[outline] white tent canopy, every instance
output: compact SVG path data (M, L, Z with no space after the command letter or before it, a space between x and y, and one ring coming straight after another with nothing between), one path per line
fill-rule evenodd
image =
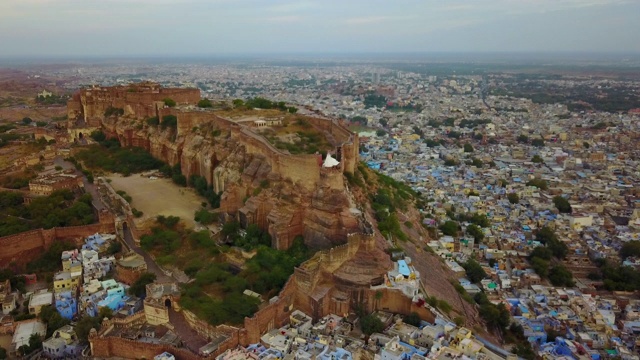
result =
M322 166L326 168L330 168L339 165L340 162L338 161L329 154L331 153L327 153L327 155Z

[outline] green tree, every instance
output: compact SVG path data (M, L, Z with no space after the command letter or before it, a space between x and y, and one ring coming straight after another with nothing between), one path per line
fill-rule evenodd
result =
M165 106L170 107L174 107L176 106L176 102L172 99L170 98L166 98L162 100L164 101Z
M215 220L215 214L210 212L205 209L200 209L195 212L195 215L194 220L202 224L207 225L213 223Z
M551 258L553 254L547 247L543 246L538 246L533 249L529 256L530 259L536 258L534 257L540 258L544 260L551 260Z
M111 243L107 249L107 254L109 255L113 255L118 253L121 252L122 248L122 244L118 241L115 241Z
M428 148L429 146L430 148L438 146L440 144L439 142L432 139L426 139L425 142Z
M526 360L535 360L536 358L536 354L533 350L530 343L525 341L526 342L521 342L517 344L516 345L512 350L512 352L516 355L525 359Z
M160 124L159 118L156 116L157 117L152 117L148 118L145 120L148 125L151 126L156 126Z
M520 199L517 193L510 193L507 195L508 201L512 204L518 204L520 200Z
M57 310L52 305L48 305L42 307L39 315L38 316L47 326L47 331L46 338L51 337L54 331L60 328L65 325L69 324L69 320L63 318Z
M376 131L376 135L379 137L382 137L386 135L387 134L386 131L382 130L383 129L379 129Z
M111 319L113 316L113 312L110 308L105 306L106 307L100 307L98 313L97 317L101 322L104 318Z
M33 333L29 338L29 344L30 352L36 351L42 347L42 338L37 333Z
M457 235L459 226L457 222L448 220L444 224L440 225L439 229L443 232L444 235L452 236L456 236Z
M549 279L551 283L555 286L561 286L572 287L575 285L572 274L564 265L560 264L553 266L549 271Z
M530 144L536 147L543 147L545 144L543 139L537 138L538 139L533 139Z
M459 164L459 162L452 158L449 158L445 160L444 163L445 166L458 166Z
M450 127L456 126L455 125L455 118L451 117L447 117L443 122L444 125Z
M384 325L380 319L374 314L370 314L360 318L360 325L362 332L368 336L374 333L380 332L384 329Z
M25 125L29 125L33 121L32 119L28 117L24 117L22 120L22 123Z
M469 143L468 142L464 144L463 148L465 153L469 153L474 152L474 150L473 146Z
M546 244L548 242L553 240L557 240L557 237L554 230L548 226L543 226L543 227L539 229L536 233L536 240L542 243L542 244Z
M559 195L555 196L554 195L553 202L554 204L559 211L559 212L564 213L570 213L572 212L572 208L568 200L565 198Z
M526 183L527 186L533 186L538 188L541 190L547 190L548 188L548 184L546 180L537 178L531 180Z
M529 142L529 138L526 135L522 134L517 137L517 141L520 143L527 143Z
M84 343L88 343L88 336L92 328L97 330L101 329L100 328L101 321L97 317L93 317L85 315L76 323L75 330L79 340Z
M142 298L146 296L146 285L154 282L156 278L156 275L152 273L146 272L141 275L131 286L128 291L131 294Z
M563 242L557 239L555 239L547 242L546 246L556 258L560 259L564 259L567 255L568 253L568 249L567 245Z
M474 224L470 224L466 229L466 233L470 235L474 238L474 242L479 243L484 239L484 233L481 228L478 225Z
M459 132L455 131L450 131L447 133L447 137L457 139L458 139L463 135Z
M415 312L412 312L408 315L404 316L403 321L407 324L419 327L421 322L420 316Z
M640 241L636 240L630 240L632 241L625 242L622 246L619 253L621 258L625 259L628 257L640 257Z
M547 261L543 259L538 257L534 257L531 261L531 265L534 270L541 278L545 278L548 276L549 266L549 261Z
M463 268L465 269L467 277L470 281L474 283L478 283L482 280L487 277L486 273L478 262L473 259L469 259L466 263L463 264Z
M166 115L162 117L162 121L160 124L162 129L169 128L167 127L175 129L177 128L177 117L174 115Z
M468 214L460 214L459 216L459 220L462 221L466 221L484 228L490 226L490 221L486 215L487 214L481 214L477 212L471 215L467 213Z
M198 102L197 106L201 108L212 108L213 106L212 102L210 100L205 98L206 99L202 99Z
M243 100L241 99L234 99L232 102L232 103L235 109L236 108L241 107L245 105Z
M240 237L239 230L240 232L240 223L236 221L229 221L231 222L226 222L223 226L221 230L221 233L224 238L227 242L235 243Z
M544 161L540 155L537 154L533 156L531 160L534 163L544 163Z
M384 295L382 291L378 290L375 293L374 297L375 301L375 309L377 310L379 306L380 300L382 299Z

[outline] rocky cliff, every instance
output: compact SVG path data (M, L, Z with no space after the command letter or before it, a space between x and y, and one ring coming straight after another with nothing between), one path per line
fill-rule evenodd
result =
M362 220L345 184L344 172L352 171L357 159L357 137L336 122L326 119L309 118L309 122L315 130L330 139L334 147L333 153L341 156L339 166L329 169L323 168L321 154L292 155L277 149L252 128L218 116L215 111L207 111L192 107L172 108L162 107L154 97L136 94L136 101L146 100L151 104L129 102L118 94L132 94L119 89L116 95L110 94L109 88L101 88L90 100L85 99L86 89L75 97L81 106L70 104L77 119L90 118L99 120L99 125L108 136L118 138L123 146L138 146L146 149L155 157L173 166L179 163L183 175L189 179L191 175L203 176L215 191L222 194L220 211L239 220L244 225L255 223L272 235L274 247L282 249L287 248L296 236L303 235L307 245L313 248L326 248L345 243L347 234L363 231ZM177 123L176 127L149 125L146 120L151 105L156 106L156 116L161 119L169 115L175 116ZM101 116L102 110L118 105L129 110L115 116ZM77 131L77 121L69 124ZM145 109L138 114L135 109Z

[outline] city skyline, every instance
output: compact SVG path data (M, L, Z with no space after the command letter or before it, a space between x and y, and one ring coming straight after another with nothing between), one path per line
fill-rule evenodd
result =
M640 10L640 3L624 0L555 1L545 0L432 1L374 2L352 1L345 4L335 1L277 1L269 2L253 0L234 1L116 0L89 3L76 0L26 0L14 3L0 2L0 41L3 45L3 57L88 56L185 56L294 53L364 53L497 52L562 52L639 53L640 45L635 38L640 28L634 17Z

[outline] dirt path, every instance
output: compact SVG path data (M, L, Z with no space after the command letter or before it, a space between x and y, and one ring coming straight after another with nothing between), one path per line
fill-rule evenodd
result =
M453 273L437 256L426 251L419 247L414 243L410 241L401 244L407 256L411 257L413 265L419 272L425 289L428 295L448 302L452 307L451 319L458 316L464 319L464 326L475 332L479 329L483 329L482 333L476 334L495 344L501 343L493 335L485 331L485 325L480 317L476 306L465 301L455 289L449 279L457 279Z
M147 266L147 271L152 273L156 275L156 282L162 283L167 282L173 282L174 279L164 274L164 273L147 252L142 249L136 245L131 232L127 226L124 230L124 240L130 249L143 257Z

